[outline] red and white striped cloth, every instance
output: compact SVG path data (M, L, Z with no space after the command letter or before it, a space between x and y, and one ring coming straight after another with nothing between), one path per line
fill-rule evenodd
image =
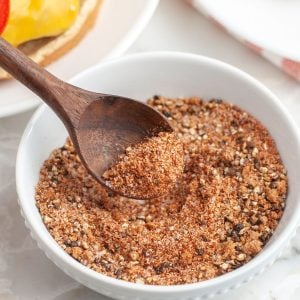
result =
M201 5L201 0L184 0L193 6L203 14L220 29L228 33L233 36L247 47L254 51L257 54L265 58L271 62L283 71L297 80L300 81L300 61L296 61L279 55L261 47L261 46L254 43L252 41L246 40L241 36L233 32L223 24L222 24L217 20L210 15Z

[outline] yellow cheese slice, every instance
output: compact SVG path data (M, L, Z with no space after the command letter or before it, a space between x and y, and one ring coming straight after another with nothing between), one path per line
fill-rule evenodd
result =
M80 6L80 0L10 0L10 13L8 22L2 35L2 37L15 46L17 46L25 42L39 38L56 36L67 30L74 22L78 14Z

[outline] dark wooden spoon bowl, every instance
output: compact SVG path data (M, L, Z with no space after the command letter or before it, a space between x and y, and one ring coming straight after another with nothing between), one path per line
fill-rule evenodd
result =
M143 141L145 138L153 136L162 131L169 132L173 131L167 120L159 113L147 105L137 101L123 97L92 92L76 87L61 80L39 66L21 52L9 44L4 39L0 38L0 66L36 94L55 111L57 115L63 122L68 132L77 152L88 171L102 184L106 185L105 181L102 177L103 173L114 163L120 154L124 152L127 147Z

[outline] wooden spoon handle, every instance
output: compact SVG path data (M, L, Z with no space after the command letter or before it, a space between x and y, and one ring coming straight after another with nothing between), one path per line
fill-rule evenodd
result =
M84 91L68 84L59 79L41 67L29 58L27 56L0 37L0 66L15 78L36 94L53 109L67 126L74 125L78 122L80 114L88 104L83 97L79 97L79 94Z

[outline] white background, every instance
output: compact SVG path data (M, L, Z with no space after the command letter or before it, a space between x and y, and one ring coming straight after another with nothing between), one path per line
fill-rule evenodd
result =
M65 300L72 299L107 299L82 286L67 276L48 260L29 235L19 211L15 189L14 170L16 150L23 130L31 115L32 111L20 115L0 120L0 284L0 300L21 299ZM127 53L133 53L143 51L168 50L191 52L217 58L242 69L261 81L277 95L278 95L300 126L300 84L287 76L271 64L247 49L225 33L218 29L182 0L162 0L153 18L148 26ZM278 300L298 300L300 293L300 231L281 259L274 264L271 269L250 283L231 293L215 298L217 300L257 299Z

